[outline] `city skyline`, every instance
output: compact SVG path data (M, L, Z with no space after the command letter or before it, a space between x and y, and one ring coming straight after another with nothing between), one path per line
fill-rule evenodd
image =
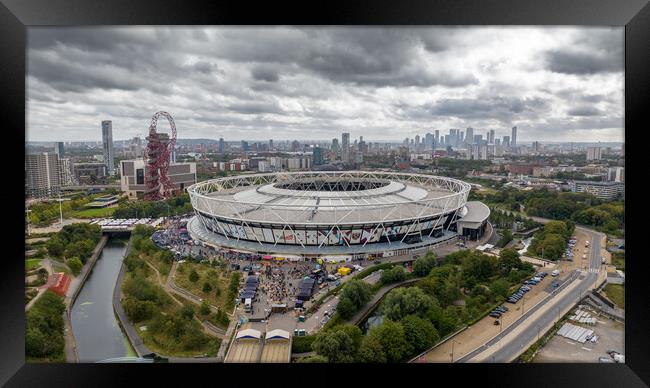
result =
M623 28L522 28L518 27L444 28L169 28L162 27L94 28L31 28L28 33L28 141L92 141L101 139L101 120L111 120L115 125L115 139L145 137L151 113L164 109L170 111L177 121L180 139L206 138L232 141L258 139L304 139L307 131L312 139L330 140L347 131L353 140L365 135L368 141L398 141L439 130L442 135L452 128L474 128L474 134L485 136L492 129L498 139L510 135L511 126L518 126L517 143L544 142L623 142Z

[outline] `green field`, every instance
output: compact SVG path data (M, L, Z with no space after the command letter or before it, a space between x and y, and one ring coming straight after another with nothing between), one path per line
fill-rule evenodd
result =
M110 217L118 207L109 207L107 208L91 208L78 211L75 211L72 215L73 218L99 218Z
M25 267L27 271L29 271L39 267L40 263L41 263L41 259L27 259L29 260L25 260Z
M625 308L625 292L624 285L614 284L607 284L604 289L607 296L612 301L619 307L623 309Z

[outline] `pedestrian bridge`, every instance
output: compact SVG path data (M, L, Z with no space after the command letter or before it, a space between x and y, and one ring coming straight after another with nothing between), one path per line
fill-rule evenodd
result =
M162 217L155 219L150 218L114 219L110 219L106 218L94 219L89 223L92 224L99 225L103 233L114 232L130 232L138 225L145 225L153 227L157 227L163 222L164 218Z

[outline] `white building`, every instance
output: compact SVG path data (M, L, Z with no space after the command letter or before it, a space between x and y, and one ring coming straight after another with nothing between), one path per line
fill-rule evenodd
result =
M609 200L616 198L620 194L624 194L624 183L618 182L603 182L581 181L574 181L570 183L571 191L576 192L587 192L599 198Z
M124 160L120 161L120 178L121 190L127 194L129 199L143 198L146 189L145 180L145 164L143 159L135 159L131 160ZM169 166L168 175L178 195L183 193L186 188L196 182L196 163L191 162L187 163L171 163Z
M601 147L588 147L587 150L587 155L586 160L600 160L601 158Z

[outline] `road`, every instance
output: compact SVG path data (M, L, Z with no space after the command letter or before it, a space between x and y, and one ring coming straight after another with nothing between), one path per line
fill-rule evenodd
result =
M512 324L501 333L476 350L461 358L455 362L510 362L514 360L522 353L567 312L591 289L595 286L601 266L601 242L602 234L582 227L575 227L591 235L591 245L589 263L589 268L585 271L578 271L542 302L529 310L523 317ZM549 220L537 218L542 222Z

